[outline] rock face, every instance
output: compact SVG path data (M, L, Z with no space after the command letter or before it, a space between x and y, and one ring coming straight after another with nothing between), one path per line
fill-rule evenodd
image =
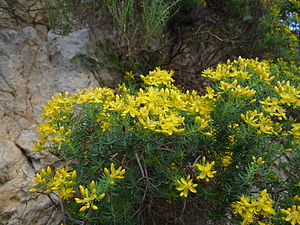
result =
M48 26L48 20L43 10L42 9L47 5L42 4L42 1L32 0L0 0L0 27L19 29L24 27L29 24Z
M57 211L47 196L40 196L28 193L28 187L36 172L47 165L53 165L60 160L47 153L33 154L31 150L37 138L35 127L40 122L39 117L41 106L47 103L51 96L59 92L69 91L71 93L79 89L99 86L98 82L90 72L80 69L80 65L71 63L69 59L79 53L85 53L85 47L89 41L89 35L88 30L81 30L63 37L49 32L42 28L38 29L26 27L18 31L5 28L0 29L0 151L0 225L9 224L13 225L20 224L24 225L43 224L59 224L61 220Z

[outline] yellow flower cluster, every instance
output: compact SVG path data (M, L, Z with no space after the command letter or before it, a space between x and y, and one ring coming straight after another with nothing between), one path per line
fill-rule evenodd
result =
M265 60L260 62L256 59L246 59L239 57L238 59L233 61L227 60L227 63L222 63L217 65L217 66L214 70L210 68L206 69L201 76L211 79L213 81L224 81L231 78L235 78L238 80L247 80L251 79L253 75L257 76L261 81L272 82L276 77L269 75L271 74L269 62Z
M201 164L197 163L193 165L198 172L199 170L200 174L195 178L198 179L204 179L208 182L210 177L211 178L214 177L214 176L217 172L212 169L212 168L215 164L214 160L210 163L206 161L206 157L204 156L203 155ZM195 188L199 184L195 184L194 185L193 180L189 174L186 179L182 178L179 179L181 180L177 180L177 184L180 185L176 188L179 192L180 190L180 196L182 196L187 197L189 192L190 191L194 193L196 193L197 192Z
M109 110L115 110L121 112L124 117L128 114L132 117L137 117L139 122L144 128L153 130L156 132L165 133L170 135L174 133L179 133L184 131L183 127L185 118L180 114L181 110L197 116L195 120L201 130L207 126L210 119L210 114L213 109L212 101L205 96L200 97L195 91L183 93L183 92L177 89L161 88L148 87L145 89L140 89L136 96L129 95L121 96L117 95L115 101L111 101Z
M244 97L249 98L253 97L256 93L256 91L252 89L251 90L248 86L246 87L241 87L238 83L237 79L235 79L232 83L228 83L223 81L220 81L220 89L225 91L229 91L236 97Z
M264 101L260 101L260 102L262 105L263 110L269 114L271 116L277 116L278 120L287 119L286 115L286 111L283 107L278 104L282 103L276 98L271 98L268 96Z
M281 209L281 212L285 214L286 214L286 216L281 218L284 220L290 222L291 225L300 224L300 206L293 205L293 206L287 209Z
M106 168L104 168L104 173L112 180L108 183L112 185L116 184L115 183L115 180L118 179L124 179L125 170L124 168L123 170L121 165L116 171L114 165L115 164L111 163L110 168L110 170L109 170Z
M258 129L261 130L256 133L259 134L264 133L268 134L279 135L279 133L282 129L282 125L281 124L277 122L273 122L270 117L266 116L261 112L262 113L258 113L257 110L248 110L250 111L246 111L246 115L242 114L241 113L241 118L248 124L253 127Z
M35 178L32 180L36 183L32 185L31 184L32 189L29 189L29 192L41 192L46 194L50 194L54 192L57 192L59 197L62 199L68 199L73 197L75 192L73 188L74 180L76 177L76 171L66 167L61 168L57 170L53 173L52 169L48 166L46 170L45 169L41 169L40 173L37 173Z
M39 139L35 145L33 151L37 152L43 150L44 146L49 139L60 148L61 144L68 141L72 133L70 129L68 130L61 126L59 126L59 122L65 120L70 113L74 113L74 106L78 104L82 104L87 103L91 104L102 103L106 103L114 99L114 90L105 87L103 88L97 88L89 90L85 89L77 93L70 96L68 92L63 95L60 93L52 97L50 101L48 101L47 105L43 106L43 112L40 116L43 118L43 122L39 125L37 129L39 134Z
M251 126L258 129L257 134L259 135L263 133L274 135L281 135L285 136L293 134L295 139L292 144L296 144L300 143L297 128L298 124L291 124L292 128L291 130L283 129L281 120L286 120L293 121L288 112L293 108L298 108L300 105L300 95L299 84L296 86L292 85L289 80L282 80L281 75L299 83L299 67L286 63L279 59L277 64L275 64L270 61L258 61L258 59L244 59L240 57L236 60L232 61L228 60L227 63L220 64L214 69L209 68L203 72L202 76L210 79L219 83L218 88L221 91L214 94L219 98L224 93L230 93L235 99L240 98L245 98L252 99L248 102L251 104L255 104L256 109L248 110L243 114L241 116L244 121ZM273 93L260 93L262 89L256 89L259 81L262 85L271 90L273 89ZM263 99L258 100L256 99L264 96L264 95L268 95ZM249 85L243 87L241 83ZM276 76L272 76L271 73L276 74ZM272 81L277 78L276 83Z
M250 199L252 198L246 196L242 196L239 201L234 202L231 206L234 210L233 213L236 214L240 214L243 219L241 225L245 225L253 223L259 219L256 217L260 215L267 216L271 214L275 214L275 213L272 207L273 201L268 194L266 189L264 189L264 190L260 192L260 196L256 199Z
M84 204L83 205L78 211L83 212L89 209L97 210L100 208L99 207L95 205L95 201L99 201L103 199L105 197L105 193L98 193L99 191L96 187L101 185L98 185L97 185L95 181L92 181L89 186L88 188L81 185L79 185L80 193L81 193L82 199L78 198L75 198L76 203L80 204ZM106 168L104 168L104 173L108 179L104 181L105 183L101 184L105 186L107 186L104 184L111 185L115 185L115 181L118 179L124 179L125 169L123 169L121 165L116 171L114 164L115 163L111 163L110 168L110 170Z
M257 160L253 155L252 159L254 160L250 163L253 165L261 165L265 163L265 160L264 162L262 157L258 157Z
M214 102L221 97L223 92L229 91L234 97L243 98L253 98L249 103L254 104L256 100L257 91L247 86L243 87L239 83L245 80L256 82L257 79L269 86L276 76L271 76L270 61L258 61L258 59L244 59L240 57L236 60L218 65L215 69L208 69L204 71L202 76L207 77L214 81L218 81L221 92L216 92L210 87L206 88L207 94L203 96L199 96L195 91L189 91L183 92L172 84L174 80L172 79L173 71L168 71L157 68L146 76L140 75L145 85L145 89L141 89L135 94L130 94L130 91L123 85L119 88L120 92L117 95L114 90L109 88L98 88L80 91L76 94L70 95L67 92L63 95L60 93L53 97L43 109L42 117L45 121L38 127L39 135L39 140L34 147L34 151L41 151L49 140L60 148L63 143L68 143L72 134L70 127L60 125L60 121L64 121L70 113L74 113L74 105L86 104L92 104L101 103L103 108L98 114L98 123L103 132L111 126L111 114L115 111L119 112L122 117L128 116L135 118L135 124L144 128L152 130L155 132L171 135L175 133L181 133L185 131L186 114L194 116L194 122L198 127L198 131L204 130L209 124L211 120L211 114L214 109ZM288 81L278 81L274 89L279 98L269 97L259 102L266 115L261 112L259 113L255 110L248 110L245 115L241 115L243 120L253 127L259 129L258 134L263 133L277 135L281 132L282 128L279 122L274 122L273 117L275 117L279 120L288 119L284 105L296 107L300 106L300 91ZM294 128L289 132L285 134L291 134L298 138L296 128ZM130 72L125 76L132 78L134 73ZM290 69L284 64L283 62L284 72ZM273 65L277 70L278 74L282 69ZM210 131L206 131L207 136L214 134Z
M130 72L125 72L124 77L125 80L134 80L134 74L131 70Z
M278 59L276 64L273 65L273 68L276 74L278 74L282 73L288 76L288 80L289 79L297 81L300 81L299 73L300 69L300 66L297 66L297 63L294 61L287 62L282 60L283 59Z
M174 73L174 71L171 71L169 72L165 70L161 70L158 66L154 71L149 72L149 75L147 76L140 75L141 79L143 80L146 85L151 86L159 86L163 85L169 87L171 87L171 85L174 81L172 77Z
M94 210L98 210L100 208L94 204L94 200L101 200L105 197L105 193L103 193L99 195L98 196L97 191L95 187L95 181L92 181L89 186L89 188L85 188L85 187L81 185L79 186L81 197L82 195L82 199L78 198L75 198L76 203L81 204L85 204L78 210L81 212L83 212L91 208Z
M49 139L60 148L63 142L67 144L72 134L72 130L59 126L59 121L65 120L68 114L74 113L74 106L87 103L90 104L102 103L102 110L99 112L97 121L102 129L104 131L110 127L110 123L111 113L115 111L120 112L122 117L130 116L137 119L137 125L142 125L145 129L150 129L156 132L172 135L174 133L180 133L184 131L184 124L185 118L181 112L185 112L189 115L193 115L199 131L203 130L207 127L210 120L210 115L213 110L215 98L217 96L211 88L206 89L208 93L204 96L200 96L194 91L186 91L185 93L172 85L173 80L171 77L174 73L158 69L150 71L148 76L141 76L147 86L143 89L141 89L134 95L129 94L129 90L123 85L119 88L121 93L115 94L114 90L107 88L86 89L70 96L67 92L65 95L59 94L53 97L43 109L42 116L44 120L42 124L38 127L39 135L39 140L34 147L34 151L41 151Z
M277 84L278 85L274 87L274 89L278 94L281 98L279 101L281 104L285 104L289 106L293 106L295 108L299 106L300 106L300 90L297 90L294 86L290 84L290 81L278 81Z
M65 167L58 169L54 173L48 165L47 170L43 169L35 175L37 176L32 180L36 183L30 186L34 188L29 189L30 193L38 192L47 194L56 193L60 199L64 200L68 200L74 197L75 193L75 179L77 175L75 170ZM82 198L75 198L75 202L84 205L78 211L83 212L89 209L98 210L98 206L95 205L95 201L100 201L105 197L105 193L104 193L97 189L97 187L102 186L94 181L92 181L88 187L84 187L83 185L79 185L79 190ZM110 170L104 167L104 172L107 179L99 181L106 188L110 185L114 185L116 180L124 178L125 170L120 166L116 171L113 163L111 163Z
M292 128L288 133L294 136L294 139L293 144L300 144L300 123L294 123L293 125L292 123Z
M226 152L226 155L222 157L220 166L224 167L228 167L232 162L232 158L233 152Z

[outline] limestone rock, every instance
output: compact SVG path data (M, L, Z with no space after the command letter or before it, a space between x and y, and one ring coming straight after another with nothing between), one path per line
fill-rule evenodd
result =
M42 1L30 0L0 0L0 4L1 8L0 13L0 27L4 28L8 28L21 29L25 26L31 24L39 25L48 26L48 20L46 16L46 11L41 9L43 8Z
M89 41L89 30L81 30L66 36L62 36L51 33L42 33L33 27L26 27L18 31L6 28L0 29L0 122L1 126L0 133L0 225L9 224L13 225L20 224L24 225L45 224L59 224L60 220L59 211L54 208L47 196L41 196L28 193L28 187L31 183L31 180L40 169L48 165L57 166L59 159L48 153L33 154L31 150L37 138L35 128L40 121L39 116L42 107L52 96L59 92L75 92L80 89L100 86L93 74L81 67L80 63L72 64L69 59L79 53L86 53L85 47ZM107 79L105 74L102 79Z

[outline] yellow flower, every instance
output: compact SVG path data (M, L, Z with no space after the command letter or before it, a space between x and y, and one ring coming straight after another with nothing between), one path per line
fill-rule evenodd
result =
M95 183L93 180L90 184L90 189L86 188L85 188L81 185L79 186L80 192L82 196L82 199L78 198L75 198L76 203L81 204L85 204L78 210L81 212L83 212L91 208L94 210L98 210L98 207L93 203L95 199L100 200L104 198L105 197L105 193L102 194L97 197L97 190L93 187L95 187Z
M138 115L137 105L138 103L135 98L135 97L130 95L126 95L126 97L127 101L125 110L122 113L123 117L124 116L129 113L131 117L136 117L134 116Z
M246 115L241 114L241 118L248 124L252 126L256 126L258 119L259 118L255 118L258 116L257 110L252 111L250 110L246 112Z
M169 167L171 170L178 170L177 165L176 167L176 163L172 162Z
M35 187L34 189L30 189L29 192L34 192L39 191L48 194L50 194L57 191L58 192L58 196L62 199L67 199L72 198L75 192L73 189L74 178L76 177L76 171L66 167L60 168L55 171L55 173L53 173L51 168L49 166L46 169L42 169L39 174L38 172L33 180L35 183L30 186Z
M238 201L234 202L231 206L234 210L233 213L236 214L240 214L243 218L243 220L241 224L248 224L254 222L255 218L255 212L256 214L255 207L253 207L253 204L250 198L246 196L241 196L240 201Z
M232 160L232 157L233 153L231 152L226 152L227 155L223 156L221 160L221 166L223 167L227 167L231 164Z
M300 224L300 206L293 205L293 206L287 209L288 210L284 209L281 209L281 212L287 215L284 217L282 217L282 219L288 222L291 222L289 223L293 225L298 224Z
M241 118L248 124L255 128L259 129L261 130L257 131L257 134L261 134L262 133L278 135L278 134L282 129L282 125L278 123L273 122L268 116L264 116L264 114L262 113L258 113L257 110L252 111L250 110L248 111L246 111L246 115L241 114Z
M299 195L296 195L292 198L296 201L300 201L300 199Z
M215 161L213 161L210 163L206 162L206 159L204 155L202 159L202 164L194 164L195 169L201 172L197 179L204 179L208 182L210 177L211 178L214 177L214 174L218 173L211 168L215 165Z
M66 200L73 197L75 192L72 187L68 188L67 188L63 186L62 186L59 191L58 194L59 198L63 199L67 199Z
M194 193L196 193L196 190L193 188L197 186L197 184L193 184L193 180L191 178L190 180L190 175L188 175L186 179L181 178L180 180L177 180L177 182L179 186L179 187L175 188L179 191L181 191L180 196L188 197L186 196L188 196L188 192L190 191Z
M265 163L265 161L263 161L262 157L258 157L257 160L253 155L252 160L253 158L253 162L250 163L253 165L260 165Z

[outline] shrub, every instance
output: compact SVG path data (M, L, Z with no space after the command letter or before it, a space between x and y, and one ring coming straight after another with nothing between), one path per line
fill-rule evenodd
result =
M34 187L29 191L43 193L50 196L57 195L63 204L64 222L84 221L90 224L148 224L166 224L165 215L173 215L167 220L174 222L186 213L185 207L196 207L203 200L210 203L210 219L220 219L231 213L238 215L233 218L242 224L299 224L300 158L300 120L299 116L300 104L300 89L299 68L295 65L279 60L275 62L240 58L234 61L220 64L214 69L206 69L202 75L212 80L214 84L206 88L206 95L200 96L194 91L186 91L178 86L174 86L172 77L173 73L157 68L146 76L140 75L143 84L136 83L132 73L126 73L127 83L119 85L118 90L103 87L80 91L76 94L57 94L43 108L43 122L38 128L40 138L35 147L35 152L47 149L63 158L70 160L72 168L60 168L54 173L49 166L36 175ZM171 205L183 207L180 214L164 208L166 200ZM115 170L115 165L121 166Z

